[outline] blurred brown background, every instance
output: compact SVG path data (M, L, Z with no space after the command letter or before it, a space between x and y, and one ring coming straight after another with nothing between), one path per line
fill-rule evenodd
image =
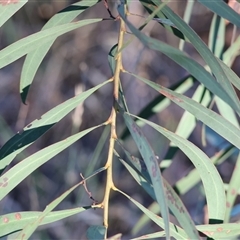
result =
M118 21L105 21L87 26L64 35L57 39L41 65L38 71L28 97L27 105L22 105L19 93L19 81L23 58L0 70L0 147L18 131L53 107L74 96L75 94L90 88L110 78L111 74L107 57L112 46L117 42L119 25ZM103 129L99 129L91 133L51 160L32 174L15 189L0 203L1 214L18 211L42 211L45 206L81 179L79 173L85 174L91 163L93 153ZM79 106L75 112L70 114L37 141L15 160L16 162L49 145L65 138L76 132L98 124L106 120L110 113L112 101L112 85L108 84L93 95L85 102L83 106ZM127 70L134 72L165 86L169 86L177 82L182 78L187 75L186 71L160 53L149 50L135 39L124 51L124 65ZM1 49L22 38L40 30L43 26L55 13L74 2L66 0L56 1L30 1L0 29L0 45ZM85 232L89 225L102 224L102 210L91 210L47 226L40 227L31 239L86 239ZM123 196L113 193L111 197L109 235L123 233L123 239L129 239L131 235L131 230L142 214L138 209L126 200ZM131 112L136 114L158 94L140 82L126 75L122 75L122 81L128 105ZM118 187L148 207L152 202L151 198L137 185L125 169L116 161L114 167L115 182ZM212 13L200 4L195 3L190 24L207 44ZM196 223L202 223L204 216L203 208L205 204L204 197L197 189L193 190L183 198L192 216ZM151 119L174 132L183 111L172 104L170 107ZM179 153L170 169L165 172L165 176L172 185L192 166L183 154ZM144 32L175 47L179 46L179 40L153 20L144 30ZM71 208L93 204L84 190L78 187L57 209ZM157 155L163 157L167 150L168 142L158 135L151 128L143 127ZM102 200L105 183L105 172L87 182L94 198L100 202ZM108 18L108 14L102 2L98 4L81 15L78 19L102 17ZM169 6L182 17L186 6L186 1L170 1ZM146 17L146 12L137 0L130 2L129 11ZM108 145L107 141L94 169L104 166L106 160ZM204 62L189 43L184 50L200 63ZM229 179L233 165L229 162L224 168L223 178ZM150 224L138 234L148 233L160 230L154 224ZM138 156L137 149L131 140L127 140L127 144L132 154ZM197 129L190 139L202 148ZM131 16L131 21L137 26L145 20L141 17ZM230 44L232 27L230 24L227 28L226 46ZM112 13L116 15L116 4L111 1L110 6ZM120 136L124 126L119 118L118 132ZM239 58L234 65L234 70L239 71ZM210 155L215 151L208 147L204 150ZM193 91L189 91L187 95L191 95Z

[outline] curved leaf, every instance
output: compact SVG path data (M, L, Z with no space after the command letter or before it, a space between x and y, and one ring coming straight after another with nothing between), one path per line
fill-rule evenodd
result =
M26 148L35 141L46 132L53 126L63 118L76 107L92 94L98 89L100 88L111 80L108 80L103 83L96 86L76 96L53 108L49 111L43 115L42 115L40 119L35 120L29 124L24 128L22 132L19 132L14 136L6 143L4 144L0 150L0 170L3 170L15 157L18 154Z
M8 46L0 51L0 69L6 66L20 58L30 52L38 48L39 45L43 45L44 44L49 43L65 33L69 32L83 26L85 26L89 24L96 23L101 21L104 19L87 19L89 20L84 20L72 23L70 23L58 26L38 32L22 39Z
M79 186L83 184L88 179L89 179L105 169L106 168L102 168L97 170L92 174L92 175L86 178L63 193L63 194L48 205L46 207L44 211L39 215L37 219L29 223L24 228L17 236L17 239L28 239L36 229L42 222L51 211L65 198L74 190Z
M157 84L139 76L132 74L134 76L140 80L144 82L151 87L167 97L172 101L185 110L189 111L192 114L199 120L200 120L205 124L211 128L216 132L227 140L239 149L240 149L240 130L227 120L220 115L209 109L204 107L200 104L185 96L174 92Z
M136 116L132 115L137 118L149 125L155 129L166 137L182 150L188 157L192 162L197 169L203 183L206 196L209 213L210 220L218 220L222 221L224 218L226 206L226 199L225 192L222 180L217 170L211 161L206 154L193 144L189 141L173 133L162 127L147 120L140 118Z
M9 19L21 8L29 1L27 0L23 0L12 3L6 3L0 1L0 27Z
M160 51L167 56L184 68L193 76L203 84L207 88L213 93L221 98L237 111L240 112L240 108L236 101L232 99L233 94L231 95L224 90L224 88L216 81L212 75L208 72L198 63L193 59L183 52L167 44L152 38L148 37L144 34L139 31L124 17L124 13L119 8L119 13L126 23L134 35L144 44L150 48L154 50Z
M158 164L159 166L158 161L151 147L146 138L143 134L141 130L132 119L126 112L121 112L123 116L125 122L143 158L147 167L148 172L150 176L153 187L155 193L156 199L160 207L162 216L163 216L165 227L164 227L166 234L166 238L170 240L169 223L169 215L167 203L165 190L163 184L161 173Z
M11 213L0 216L0 227L1 231L0 233L0 237L3 237L12 233L15 232L19 231L25 227L29 222L34 221L39 217L42 212L37 212L30 211L26 212L19 212ZM44 218L40 225L48 224L54 222L55 222L68 217L84 211L92 207L90 206L86 207L80 207L72 209L63 210L59 211L51 212Z
M177 219L180 224L183 228L190 239L200 239L198 233L192 220L187 210L178 196L167 181L163 178L165 190L167 194L167 202L169 207L173 214ZM129 161L141 174L137 173L137 171L122 159L118 156L117 156L122 163L127 169L141 187L143 187L148 194L156 201L156 195L155 195L153 187L151 183L151 179L144 173L143 168L140 163L138 159L132 156L123 148L124 151L127 156Z
M230 82L231 77L228 75L226 73L222 68L217 59L206 45L197 34L193 31L191 27L186 23L176 14L167 6L166 6L162 9L162 13L175 24L180 31L186 36L199 53L210 68L216 78L218 82L222 87L228 94L228 95L232 100L233 105L231 105L229 101L228 103L240 114L240 110L239 101L235 91L234 91L233 87ZM152 1L149 1L157 6L163 2L160 0L150 0ZM135 33L137 32L133 29L135 32L132 32L142 41L144 40L138 37ZM129 23L127 23L132 31L132 26L130 27ZM177 61L173 59L176 58L175 56L172 60ZM222 99L226 101L228 100L226 99ZM207 85L203 84L207 87L208 89ZM196 77L198 80L200 79ZM181 65L180 63L177 64ZM211 89L208 90L212 91ZM221 96L218 97L222 98ZM143 35L142 38L144 38ZM212 81L211 84L213 84ZM188 70L190 73L189 69Z
M28 54L24 62L21 74L20 85L20 91L23 103L25 103L29 88L40 65L43 59L51 47L55 40L56 39L52 39L52 40L42 45L39 44L39 47L35 50L29 53ZM71 22L73 20L79 15L86 10L96 4L99 0L84 0L79 2L78 2L71 5L62 10L56 14L46 23L42 29L43 30L49 29L55 26L56 26Z
M1 200L15 187L24 179L29 175L35 170L42 165L62 151L87 134L93 130L103 125L99 125L94 127L93 127L76 134L63 140L49 146L39 151L23 160L10 169L0 177L0 200Z
M117 191L122 194L127 198L133 203L142 211L153 221L162 228L164 229L164 224L165 226L163 219L150 211L138 202L125 193L119 190L120 189L114 189ZM172 236L176 239L187 240L188 238L186 234L183 230L183 229L175 225L170 222L169 225L171 232L171 236ZM165 236L166 238L166 234L165 232Z

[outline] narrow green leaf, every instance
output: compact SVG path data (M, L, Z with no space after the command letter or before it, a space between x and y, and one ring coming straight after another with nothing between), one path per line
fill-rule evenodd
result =
M201 179L196 168L194 168L194 169L176 183L175 187L180 195L184 195L186 193L192 188L197 185L197 184ZM218 153L214 155L211 159L212 163L216 165L216 164L218 165L225 161L226 160L235 152L235 148L233 147L231 147L225 150L222 150Z
M122 112L123 117L126 124L139 150L146 164L149 175L150 175L157 201L159 204L163 218L164 219L166 235L167 239L170 239L169 224L169 215L167 203L166 199L166 195L163 184L161 173L158 164L159 166L158 161L151 147L146 138L143 134L141 130L132 119L126 112L124 113Z
M167 194L167 202L169 207L173 214L177 219L180 224L183 228L190 239L200 239L198 235L198 233L192 220L187 210L178 196L167 181L163 179L165 190ZM142 186L149 195L155 200L156 200L156 196L150 179L142 178L147 176L144 173L143 177L139 174L128 164L122 159L118 156L119 159L122 163L127 169L137 182L140 186ZM129 157L130 154L128 153L123 149L125 153L128 157L128 159L136 168L140 173L142 173L141 169L137 163L138 162L137 158Z
M66 33L76 29L80 27L85 26L89 24L96 23L101 21L104 19L87 19L89 20L84 20L76 22L66 24L50 28L36 33L22 39L8 46L0 51L0 69L6 66L20 58L30 52L37 49L39 45L42 45L48 43L48 44L58 37Z
M232 66L233 61L235 61L236 57L239 56L240 52L239 49L240 51L240 36L237 37L237 38L231 45L223 54L223 62L228 66Z
M189 24L193 10L194 4L195 2L191 0L187 0L186 6L183 18L184 21ZM179 49L181 50L185 49L184 48L185 41L181 39L179 45Z
M12 3L4 3L4 1L0 2L0 27L9 19L20 9L29 1L27 0L22 0Z
M211 24L210 32L209 37L209 44L208 42L209 47L212 51L218 58L222 58L223 49L225 44L225 20L215 14L213 17Z
M117 191L124 195L127 198L139 208L145 214L154 222L162 228L163 228L163 230L165 225L163 219L150 211L138 202L129 196L125 193L118 189L117 190ZM183 229L175 225L170 222L169 225L171 232L171 236L175 238L176 239L187 240L188 238L186 234L183 230Z
M228 20L235 25L239 27L240 27L240 15L225 3L225 1L221 0L213 0L209 1L203 0L199 0L197 1L208 8L213 12L214 12L220 16Z
M240 130L227 120L220 115L209 109L204 107L200 104L187 97L170 90L159 85L146 79L141 77L134 74L131 74L159 92L167 97L172 101L185 110L189 111L192 114L199 120L200 120L205 124L211 128L239 149L240 149Z
M28 212L19 212L11 213L4 215L0 216L0 227L1 231L0 233L0 237L3 237L10 234L14 232L20 231L22 229L30 222L35 221L39 217L42 212L36 212L30 211ZM49 224L60 220L76 214L84 211L92 207L90 206L86 207L79 207L77 208L58 211L52 212L47 215L43 220L40 225Z
M175 132L178 135L186 139L189 137L195 128L196 126L196 120L194 116L190 113L187 111L185 111L179 122L179 123ZM199 85L198 87L191 98L193 100L197 102L200 102L203 94L205 90L205 88L203 85ZM206 107L210 103L211 99L209 92L206 93L202 102L202 105Z
M240 176L239 172L240 166L240 152L238 155L237 161L236 161L234 169L230 180L229 185L227 192L227 205L225 217L225 223L229 222L230 218L230 216L233 206L238 195L238 189L240 189Z
M240 232L239 223L231 223L229 224L222 224L198 225L196 226L199 231L200 231L212 239L224 239L222 240L231 239L232 237L236 237L240 235Z
M92 175L86 178L82 181L79 183L75 185L65 192L59 197L53 201L53 202L46 206L45 210L39 215L37 219L29 223L28 224L26 227L24 227L22 231L18 234L17 239L28 239L36 229L39 225L41 225L43 221L47 216L59 203L63 201L64 197L65 198L74 190L79 186L83 184L84 182L85 181L89 179L105 169L106 168L103 168L96 170Z
M26 57L22 70L20 82L20 91L23 103L25 103L28 92L28 91L36 73L43 59L51 47L54 42L56 38L53 38L52 40L42 45L39 44L38 48L35 50L29 53ZM46 23L42 29L43 30L49 29L54 27L60 25L71 22L73 20L79 15L86 10L96 4L99 0L84 0L79 2L78 2L71 5L62 10L56 14Z
M162 10L163 14L165 14L167 18L171 20L189 40L199 53L210 68L217 80L225 91L228 93L228 97L230 97L234 103L232 106L240 115L240 110L239 101L235 91L234 91L233 87L230 82L230 76L225 74L227 73L223 70L218 62L217 58L214 56L210 50L197 34L193 31L191 27L186 23L176 14L167 6L165 6ZM153 3L157 6L163 2L159 0L153 0L149 2ZM213 84L211 80L210 84ZM226 99L222 99L226 101L228 100ZM208 89L207 85L203 84L207 87ZM218 97L222 98L221 96Z
M188 157L192 162L197 169L203 183L204 188L206 195L207 203L209 214L209 218L212 220L223 220L224 218L226 206L226 200L225 193L222 180L217 170L211 161L205 153L189 141L173 133L162 127L147 120L140 118L136 116L132 115L132 116L136 117L142 121L149 125L166 137L182 150Z
M234 72L223 62L219 59L218 60L218 61L221 66L223 70L229 77L233 85L239 90L240 90L240 79L235 72Z
M103 125L99 125L94 127L93 127L76 134L63 140L49 146L39 151L25 159L20 162L10 169L0 177L0 189L1 187L0 196L0 200L1 200L15 187L24 179L29 175L35 170L42 165L72 144L93 130Z
M213 93L221 98L225 101L237 111L240 112L239 108L239 104L236 103L236 100L233 100L231 96L235 95L231 93L231 95L224 90L224 88L216 81L212 75L208 72L198 63L193 59L188 56L183 52L167 44L155 39L148 37L139 31L124 17L124 13L120 11L122 9L119 9L119 13L126 23L134 35L144 44L150 48L154 50L160 51L167 56L184 68L193 76L203 84L207 88ZM164 8L165 9L166 5Z
M0 150L0 170L5 168L14 159L16 155L22 151L35 141L53 126L63 118L76 107L97 90L109 82L111 80L108 80L76 96L53 108L42 116L40 119L35 120L29 124L24 128L22 132L19 132L14 136L5 144L4 144Z
M138 232L139 232L146 226L148 225L151 220L152 219L149 219L147 215L143 214L142 215L135 225L134 226L132 230L131 231L132 235L135 236L136 236ZM158 214L160 213L160 209L158 203L154 201L148 208L150 211L157 215ZM163 233L165 234L164 230Z
M183 40L188 41L188 40L181 31L177 28L175 24L170 21L172 20L168 19L161 11L154 17L156 18L152 19L160 23L164 28L170 32L171 32L177 37ZM151 2L144 0L140 0L140 2L148 12L148 13L152 14L155 10L156 9L156 5Z
M153 233L144 235L136 238L132 238L131 240L135 240L148 239L157 239L165 236L165 232L164 231L160 231L160 232Z
M171 103L171 102L169 99L162 95L158 95L160 96L157 96L148 104L144 107L138 115L139 116L147 119L154 115L155 113L159 113L168 107ZM170 87L169 88L179 93L183 93L190 89L194 84L195 83L195 79L193 77L189 76L186 77L182 79L178 82ZM123 133L120 138L124 140L125 139L129 136L129 132L126 128L123 132ZM136 123L139 125L137 126L142 126L144 123L140 121L136 120Z
M233 87L230 83L230 76L225 74L227 73L222 69L220 64L218 63L217 59L206 45L197 34L197 33L193 31L191 27L186 23L176 14L167 6L163 9L163 12L168 18L172 20L175 25L180 29L189 40L202 57L207 64L208 65L218 81L228 94L233 100L237 106L238 113L240 112L239 101L235 91L234 91ZM159 4L159 0L154 0L152 1ZM204 1L207 2L211 2L209 1ZM216 2L215 0L213 1ZM222 1L217 1L220 2Z
M112 75L114 75L116 64L116 58L115 58L116 56L118 44L115 44L111 49L108 55L108 61L111 69Z
M105 239L106 229L107 231L106 227L102 226L103 225L100 225L96 226L90 226L87 230L87 239L92 240L101 240Z

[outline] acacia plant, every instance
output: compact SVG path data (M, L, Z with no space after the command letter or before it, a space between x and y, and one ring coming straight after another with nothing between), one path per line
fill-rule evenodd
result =
M4 198L20 183L34 171L52 158L95 129L109 127L108 153L106 162L102 162L102 167L94 170L88 177L83 171L82 180L46 206L42 212L12 212L0 216L0 235L18 239L28 239L40 225L48 224L91 209L102 209L102 224L90 226L86 234L89 239L105 239L109 237L108 228L112 226L109 220L109 207L111 203L111 192L122 194L149 218L159 226L159 231L150 233L137 239L143 239L164 237L178 239L216 239L236 237L240 232L239 224L229 223L232 210L239 192L240 175L239 171L240 155L237 155L237 161L229 183L224 183L218 171L217 167L240 148L240 133L239 124L240 106L237 93L240 89L240 78L230 69L240 50L240 38L233 35L231 46L226 49L224 45L226 20L238 28L240 24L240 15L223 0L197 1L213 12L208 47L199 36L188 24L194 2L188 0L184 20L171 10L167 1L153 0L138 0L148 15L137 25L132 24L129 17L138 14L130 12L128 6L132 1L123 0L112 5L106 1L90 0L83 0L73 4L54 15L40 31L14 42L0 51L0 68L7 66L16 60L26 55L20 78L20 95L23 103L25 103L35 75L42 61L56 39L66 33L90 24L101 24L108 20L118 22L118 40L107 56L112 73L111 78L83 92L53 108L18 132L5 143L0 150L0 201ZM107 116L105 122L72 135L65 139L48 146L25 158L16 164L10 164L18 154L22 152L85 100L106 84L113 86L111 115ZM187 76L168 88L162 86L135 73L125 65L122 56L126 48L136 39L149 49L162 53L187 71ZM130 113L121 82L127 74L157 91L159 95L137 116ZM120 161L134 179L151 197L160 210L156 212L145 207L118 187L113 180L113 161ZM210 128L228 142L228 147L215 152L214 156L209 156L188 139L200 120L203 133ZM195 223L180 197L201 181L207 207L206 221L202 226ZM195 167L172 187L162 176L162 168L168 168L178 148L186 155ZM184 110L175 133L147 119L167 108L171 101ZM91 206L53 211L71 192L81 186L85 188L93 202ZM142 125L148 125L169 140L168 151L163 159L158 158L142 130ZM180 39L179 49L174 47L144 33L145 27L153 21ZM26 4L31 4L26 0L0 0L0 27ZM87 189L87 181L101 172L106 173L105 190L102 201L96 202ZM82 13L97 4L105 4L107 17L73 21ZM124 144L127 137L133 137L142 159L132 155ZM195 48L205 65L202 65L184 51L185 43ZM116 131L121 118L126 126L124 133ZM193 97L188 97L185 93L190 89L194 89ZM111 239L118 239L121 235L117 235ZM171 223L170 217L177 220ZM168 165L164 165L166 159L168 159ZM152 110L157 106L158 112Z

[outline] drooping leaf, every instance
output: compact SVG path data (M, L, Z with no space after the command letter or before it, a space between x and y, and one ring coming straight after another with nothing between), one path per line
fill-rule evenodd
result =
M205 153L189 141L162 127L147 120L140 118L136 116L131 115L137 118L151 126L166 137L171 141L185 153L192 162L197 169L203 183L204 188L206 195L210 221L215 220L223 221L225 213L226 205L226 201L225 192L222 180L217 170L211 161ZM218 199L218 201L215 200Z
M26 57L22 70L20 81L20 91L23 103L25 103L26 99L30 86L39 67L43 59L51 47L54 42L56 38L54 38L48 42L44 44L39 44L35 50L29 53ZM71 22L73 20L79 15L89 8L96 4L100 0L82 0L67 7L56 14L46 23L42 29L42 31L48 29Z
M9 2L1 0L0 3L0 27L9 19L20 9L29 1L27 0L23 0L15 2Z
M185 96L177 93L157 84L139 76L132 74L134 76L140 80L144 82L151 87L167 97L172 101L185 110L189 111L192 114L199 120L200 120L209 127L211 128L220 135L239 149L240 149L240 130L227 120L220 115L209 109L204 107L200 104Z
M163 184L161 173L158 164L159 166L158 161L150 145L141 130L128 114L125 112L121 112L121 113L128 128L138 148L140 153L142 156L147 167L147 169L151 179L156 197L156 199L160 207L162 216L164 220L165 226L164 228L166 232L166 238L168 239L170 238L169 225L169 215L167 203L165 190Z
M233 105L230 104L227 99L223 98L224 97L218 96L221 98L232 106L240 115L240 110L239 101L237 96L230 82L231 78L222 68L217 59L206 45L197 34L193 31L191 27L186 23L176 14L167 6L162 9L162 13L175 24L180 31L188 38L191 43L199 53L210 68L217 80L217 81L228 94L228 98L231 97ZM139 32L135 31L136 29L130 24L126 21L127 25L131 30L139 39L150 47L157 43L154 41L152 39L140 34ZM153 4L157 6L163 2L160 0L150 0L148 4ZM162 52L165 54L161 48L161 50L158 42L158 49L156 46L152 48ZM181 63L176 61L179 56L175 56L171 58L182 66ZM124 17L124 13L120 12L121 16ZM209 84L213 85L212 79ZM186 68L190 73L190 70L185 67ZM199 80L199 77L195 77ZM204 85L208 88L206 84ZM208 90L212 91L211 89ZM189 66L190 67L191 63Z
M94 127L93 127L76 134L63 140L49 146L35 153L17 164L10 169L0 177L0 185L1 189L0 194L0 200L1 200L15 187L24 179L32 173L32 172L55 156L59 153L90 132L95 129L103 125L99 125Z
M70 112L81 103L88 97L101 87L110 81L108 80L103 83L96 86L76 96L53 108L42 116L40 119L35 120L26 126L23 131L18 133L14 136L6 143L2 147L0 150L0 170L3 170L15 157L18 154L39 138L41 136Z
M34 221L38 218L41 213L42 212L37 212L30 211L26 212L19 212L11 213L0 216L0 229L1 229L0 233L0 237L3 237L12 233L15 232L22 230L28 223ZM79 213L91 208L91 206L87 206L89 207L80 207L72 209L62 210L49 213L43 220L40 225L49 224Z
M165 223L164 225L164 220L160 217L150 211L141 204L135 200L125 193L117 189L117 191L124 195L127 198L133 203L142 211L153 221L162 228L164 229ZM187 240L188 238L186 234L183 230L183 229L178 226L173 224L170 221L169 225L171 232L171 236L177 239ZM165 232L165 236L166 238L166 234Z
M154 114L159 113L168 107L171 103L171 102L169 99L162 95L158 95L160 96L157 96L148 104L144 107L138 115L139 116L147 119L154 115ZM181 80L175 84L168 88L179 93L183 93L190 89L194 84L195 83L195 79L193 77L189 76L185 77ZM123 132L122 136L121 134L121 139L125 139L129 136L129 132L126 128ZM140 127L140 124L145 124L140 121L136 120L136 122Z
M30 52L37 49L39 45L42 45L48 43L48 44L54 40L58 37L66 33L86 25L99 22L103 20L103 19L98 18L100 19L92 19L82 20L77 22L65 24L41 31L24 38L8 46L0 51L0 69L6 66L20 58Z
M183 228L190 239L200 239L198 235L198 233L192 220L187 210L178 196L167 181L163 179L165 190L167 194L167 202L169 207L173 214L177 219L180 224ZM123 148L124 151L127 156L129 161L134 167L132 167L126 162L121 158L117 156L122 163L138 183L139 185L143 187L150 196L156 201L156 195L155 195L153 187L151 183L151 180L147 174L143 170L143 166L139 163L140 161L136 158L132 156ZM137 171L134 169L135 167Z
M238 155L237 161L236 161L234 169L230 180L229 185L226 196L227 196L227 206L225 216L225 223L229 222L232 209L236 199L238 195L238 189L240 189L240 176L239 172L240 166L240 152Z
M198 63L194 59L190 58L187 54L167 44L155 39L149 37L137 30L125 17L123 12L119 8L119 13L126 23L134 35L144 44L150 48L154 50L160 51L167 56L184 68L193 76L203 84L207 88L213 93L221 98L237 111L240 112L239 104L236 103L237 100L232 98L235 94L229 93L216 81L212 75L208 72ZM164 8L165 9L166 5Z
M92 175L86 178L63 193L63 194L48 205L46 207L44 211L39 215L37 219L27 224L19 234L18 233L17 239L21 239L26 240L29 238L39 225L41 225L42 222L53 209L60 203L74 190L79 186L83 184L87 179L89 179L105 169L106 168L103 168L96 170Z

